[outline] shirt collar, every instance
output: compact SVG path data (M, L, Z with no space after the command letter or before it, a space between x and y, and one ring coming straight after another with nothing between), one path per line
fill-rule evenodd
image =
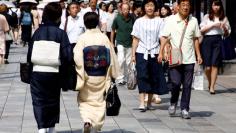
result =
M176 19L177 23L178 22L182 21L182 18L181 18L179 13L178 13L175 15Z
M176 17L176 21L179 22L183 21L182 18L181 18L179 13L178 13L174 16ZM190 20L191 16L192 15L187 16L189 17L189 18L188 22Z
M71 20L78 20L79 18L78 14L74 19L72 16L69 16Z

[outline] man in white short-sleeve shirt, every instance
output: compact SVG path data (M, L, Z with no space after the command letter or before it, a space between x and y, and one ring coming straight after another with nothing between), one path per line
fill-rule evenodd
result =
M84 20L83 18L84 14L86 14L88 12L96 12L99 16L99 27L100 29L105 26L106 26L107 21L107 17L106 12L102 11L101 9L97 8L97 0L89 0L89 7L88 7L85 9L81 10L81 17L79 19L81 25L79 26L85 30Z
M169 68L169 78L171 85L171 102L170 100L171 105L169 108L169 113L171 116L175 114L179 96L180 92L180 87L183 83L183 89L180 106L181 108L181 113L182 117L186 119L190 119L189 108L190 99L191 93L191 88L193 77L194 69L194 65L196 61L196 55L197 57L197 63L202 64L202 59L200 53L199 46L199 42L198 38L201 36L197 20L196 18L190 15L190 0L178 0L179 7L179 11L176 15L170 16L167 21L162 33L161 34L161 47L159 56L157 61L161 62L163 58L168 59L168 54L163 54L165 43L170 39L171 48L179 48L180 44L181 37L184 30L185 25L187 24L186 32L185 32L181 48L183 60L181 65Z
M65 20L66 21L62 22L61 21L60 28L66 31L70 42L72 45L74 47L78 40L78 38L83 32L83 30L84 29L80 28L80 24L81 26L79 19L81 17L79 13L79 6L77 2L71 2L68 6L67 8L69 15Z

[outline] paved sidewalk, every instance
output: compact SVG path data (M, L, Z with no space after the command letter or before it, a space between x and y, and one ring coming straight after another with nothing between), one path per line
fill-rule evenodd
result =
M118 117L106 117L105 123L103 129L102 128L103 133L179 133L236 133L236 75L227 76L223 75L218 77L217 86L217 94L214 96L210 95L207 91L192 91L191 106L191 110L192 120L187 120L181 119L179 116L170 118L167 111L169 103L169 95L162 96L162 103L158 105L155 105L156 109L155 111L148 111L145 113L141 113L135 109L139 106L138 97L138 93L137 89L132 91L128 90L124 87L119 87L119 95L122 102L122 106ZM37 131L36 123L34 119L30 90L29 86L21 82L19 76L19 61L26 61L26 55L27 47L12 45L9 62L10 64L0 66L0 133L36 133ZM83 126L76 101L76 92L70 92L63 92L61 99L61 114L60 123L56 127L57 133L80 133Z

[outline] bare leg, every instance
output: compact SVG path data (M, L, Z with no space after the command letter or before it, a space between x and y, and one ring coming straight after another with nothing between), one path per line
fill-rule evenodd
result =
M144 107L145 105L145 99L144 101L145 97L145 93L141 93L139 94L140 102L140 107Z
M212 71L211 67L206 67L205 72L208 82L208 89L210 89L211 83L211 71Z
M217 78L218 71L218 67L214 66L212 66L211 71L211 81L210 88L210 92L214 92L215 90L215 85Z
M150 106L152 102L153 94L148 94L148 100L147 105Z

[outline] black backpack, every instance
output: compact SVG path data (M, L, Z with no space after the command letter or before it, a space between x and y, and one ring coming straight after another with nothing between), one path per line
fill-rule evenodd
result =
M18 8L16 11L16 12L15 12L10 9L12 13L11 15L12 17L12 23L13 27L17 27L18 23L18 17L16 13L17 12Z

